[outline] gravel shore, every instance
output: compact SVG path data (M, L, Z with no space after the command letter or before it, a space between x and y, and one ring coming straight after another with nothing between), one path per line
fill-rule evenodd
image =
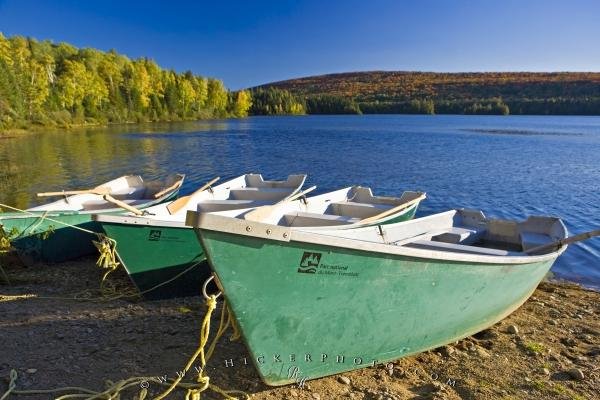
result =
M229 341L229 334L220 339L207 369L211 382L225 389L243 390L255 399L355 399L359 400L438 399L596 399L600 392L600 294L571 284L547 282L540 286L526 304L509 317L487 330L453 344L388 364L371 367L345 374L314 380L301 385L273 388L262 384L251 362L244 366L243 359L249 357L242 341ZM16 390L24 390L79 386L103 391L107 380L115 382L133 376L143 376L175 378L197 347L201 322L206 310L202 296L149 302L133 298L104 301L83 300L82 296L96 294L101 273L91 258L74 262L48 266L25 267L6 259L3 264L11 284L4 284L0 275L0 397L7 390L11 368L17 371ZM121 290L132 289L125 274L120 271L109 279ZM60 394L11 395L7 399L52 399ZM141 387L134 386L124 392L121 399L136 399ZM151 381L148 388L149 398L161 389ZM183 399L186 391L177 390L168 398ZM201 398L220 399L221 395L206 391ZM213 318L213 330L218 326L219 306ZM234 366L226 366L226 360L234 360ZM193 376L186 376L184 380L193 382Z

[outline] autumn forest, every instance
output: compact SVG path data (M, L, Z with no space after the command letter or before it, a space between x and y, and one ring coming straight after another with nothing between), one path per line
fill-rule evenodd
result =
M89 48L78 48L65 43L56 43L17 36L6 38L0 32L0 129L93 124L190 120L261 115L336 114L473 114L600 115L600 73L537 73L521 72L499 73L444 73L375 71L333 74L288 80L239 91L229 91L220 79L163 69L149 58L131 59L114 51L105 52Z
M221 80L194 75L190 72L180 73L160 68L154 61L145 58L132 60L113 51L105 52L89 48L79 49L65 43L55 44L49 41L39 41L17 36L8 39L0 34L0 127L19 127L24 128L34 125L49 126L53 125L64 126L87 123L172 121L224 117L246 117L251 104L251 97L248 91L229 92Z

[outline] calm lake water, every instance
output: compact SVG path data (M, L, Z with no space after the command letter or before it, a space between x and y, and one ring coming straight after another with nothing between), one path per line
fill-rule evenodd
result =
M561 216L572 233L600 227L600 117L395 116L336 116L256 117L240 120L205 121L189 123L125 126L79 131L57 132L0 138L0 202L25 208L37 203L35 192L54 190L87 188L125 173L135 173L151 178L174 172L187 173L183 194L215 176L225 178L249 172L259 172L268 178L282 178L291 173L309 173L308 185L317 184L319 193L354 184L371 186L376 194L396 195L407 189L427 191L428 197L419 210L421 216L458 207L480 208L489 216L520 219L532 214ZM554 275L600 289L600 238L570 247L553 267Z

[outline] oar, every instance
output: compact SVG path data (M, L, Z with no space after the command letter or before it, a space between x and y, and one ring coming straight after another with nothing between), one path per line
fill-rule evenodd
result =
M103 197L105 200L118 206L139 216L143 215L143 211L140 210L120 200L116 199L109 194L105 194Z
M576 242L583 241L589 239L593 237L600 236L600 229L598 229L573 236L550 243L534 247L525 251L525 253L530 254L553 248L556 249L564 245L570 244Z
M282 200L274 204L279 204L289 202L297 199L311 192L316 189L317 185L315 185L308 188Z
M426 194L424 193L414 199L392 208L382 212L376 215L360 220L359 223L367 223L375 221L393 214L409 207L421 201L426 198Z
M186 205L190 199L190 198L199 193L202 192L211 186L220 179L220 177L216 177L191 194L186 196L181 197L178 199L172 202L167 206L167 210L168 210L170 214L174 214Z
M312 186L303 191L299 192L272 205L269 205L258 207L244 215L244 219L247 220L258 222L262 221L266 219L281 205L295 200L316 189L316 186Z
M172 191L180 187L182 184L185 176L179 175L182 177L178 180L172 185L162 190L155 194L154 193L154 198L159 198L166 194L167 193Z
M104 195L110 193L110 188L106 187L100 187L91 189L83 190L75 190L55 192L49 192L37 193L37 197L43 197L56 196L85 194L89 194Z

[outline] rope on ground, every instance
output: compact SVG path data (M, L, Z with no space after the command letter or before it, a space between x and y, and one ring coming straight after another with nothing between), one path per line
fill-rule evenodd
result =
M69 296L42 296L34 294L12 295L0 295L0 302L35 298L36 299L63 300L97 302L108 302L123 299L132 299L137 298L156 289L172 282L178 279L202 263L202 261L198 261L174 276L150 288L143 291L139 291L135 289L122 290L111 284L106 280L100 294L96 294L92 290L87 289L74 293Z
M221 311L219 327L206 352L205 350L210 334L210 321L217 304L216 295L211 295L206 300L207 310L202 322L200 333L200 342L196 351L189 360L184 369L177 379L166 382L155 377L133 377L121 380L115 383L108 381L108 388L101 392L79 387L67 387L45 390L16 390L17 372L13 369L10 373L10 380L8 390L1 396L0 400L6 400L10 394L16 395L45 394L72 391L77 393L70 393L59 396L55 400L81 399L86 400L105 400L118 399L124 390L137 386L142 388L134 399L143 400L148 396L147 385L150 381L168 388L152 400L161 400L167 398L175 389L186 390L185 400L201 400L201 393L209 389L221 395L225 400L238 400L232 395L239 395L246 399L250 399L249 395L243 391L233 390L225 390L215 385L210 383L210 378L206 373L206 365L213 353L217 342L230 326L233 328L234 332L230 340L234 340L240 336L229 307L225 301ZM198 357L200 357L201 366L195 383L181 382Z
M92 241L94 245L98 250L100 254L96 264L102 269L106 271L102 277L100 285L102 295L94 299L88 291L84 291L75 295L71 298L60 297L56 299L88 300L111 301L123 298L134 298L150 292L175 280L182 276L201 263L202 260L187 268L173 277L141 292L137 291L123 292L119 293L114 286L109 287L107 277L121 265L117 260L116 250L117 242L104 234L96 232L47 217L47 211L41 215L0 203L0 208L3 207L33 216L37 216L41 219L35 224L36 228L44 219L58 224L76 229L83 232L95 235L99 239L96 241ZM0 253L2 253L3 248L10 249L10 240L7 235L0 236ZM0 272L8 283L8 278L0 265ZM47 297L38 297L41 298L49 298Z
M78 230L82 232L94 235L99 239L97 241L91 240L98 250L100 254L96 264L107 272L103 274L100 285L104 296L109 300L113 300L122 297L114 294L114 288L112 293L106 288L105 283L107 276L118 268L120 264L117 260L116 251L117 242L113 239L103 234L87 229L48 217L48 211L44 211L42 214L29 212L29 211L10 206L0 203L0 208L6 208L32 216L38 217L38 221L27 229L32 232L45 220L53 222L60 225ZM132 294L124 294L124 296L129 296ZM8 244L10 247L10 239Z
M211 357L218 341L224 333L230 326L234 327L234 333L230 339L239 338L239 333L235 324L232 324L233 318L229 307L225 301L222 307L219 327L207 351L205 349L210 333L210 322L211 316L216 307L217 301L216 295L210 295L206 300L207 310L202 323L200 334L200 342L198 348L192 357L190 358L183 371L167 390L162 393L153 400L162 400L174 390L199 356L201 364L196 381L202 386L198 388L188 389L185 400L200 400L201 393L208 389L220 394L227 400L238 400L231 394L239 394L249 399L249 395L242 391L238 391L232 390L228 391L210 383L210 378L206 373L206 364Z
M32 298L37 298L37 295L33 294L13 295L6 295L0 294L0 303L4 302L27 299Z

